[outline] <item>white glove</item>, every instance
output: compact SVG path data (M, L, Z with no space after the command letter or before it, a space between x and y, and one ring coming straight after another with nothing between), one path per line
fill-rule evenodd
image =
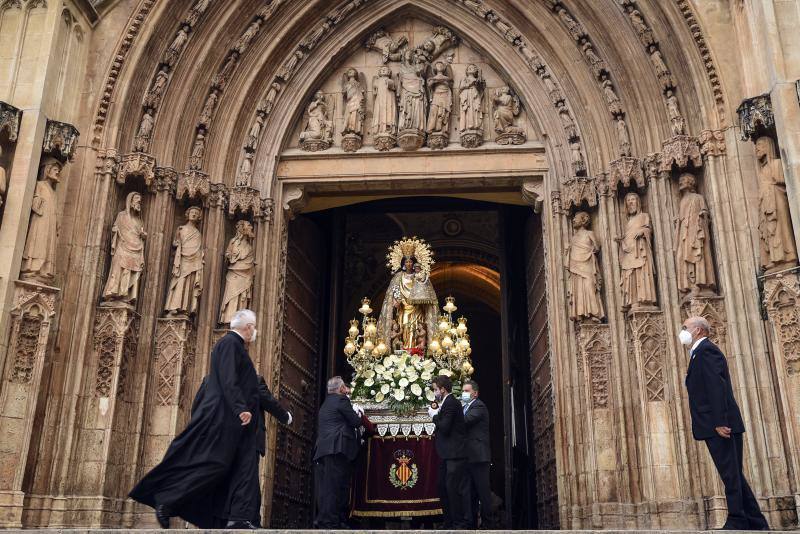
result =
M432 418L439 413L440 408L437 408L435 409L431 407L428 407L428 416Z
M287 425L291 425L293 420L293 418L291 412L287 412L288 414L288 420L286 424Z
M361 406L357 404L353 404L352 406L353 410L357 415L362 416L364 415L364 411L362 407Z

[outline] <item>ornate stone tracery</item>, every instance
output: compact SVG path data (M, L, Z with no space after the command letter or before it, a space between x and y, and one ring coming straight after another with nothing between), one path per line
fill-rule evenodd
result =
M578 342L580 349L578 364L578 369L587 379L592 409L603 409L609 407L610 383L611 335L608 325L581 323L578 329Z

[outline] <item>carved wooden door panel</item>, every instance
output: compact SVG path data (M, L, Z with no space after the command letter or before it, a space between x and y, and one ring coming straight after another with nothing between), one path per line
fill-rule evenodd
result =
M541 217L532 215L528 219L525 230L526 278L528 293L527 299L528 309L528 334L531 370L533 446L536 485L537 519L539 529L559 529L556 462L555 455L555 409L548 332L548 315L546 294L544 242L542 232Z
M326 262L325 244L322 232L312 221L301 216L289 224L282 344L280 359L279 389L281 398L290 406L294 421L291 426L279 425L276 440L276 458L272 508L270 524L272 528L311 528L314 510L312 457L316 428L316 415L318 406L321 308L323 269Z

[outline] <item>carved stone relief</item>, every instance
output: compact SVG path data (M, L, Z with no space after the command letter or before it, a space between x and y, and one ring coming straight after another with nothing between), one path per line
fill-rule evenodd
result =
M453 73L450 65L442 61L436 61L432 66L432 71L426 82L430 96L429 109L426 128L427 134L427 145L432 148L439 149L446 147L449 142L450 121L453 103Z
M21 110L5 102L0 101L0 132L5 131L8 137L9 142L13 143L17 141L22 114Z
M585 377L590 396L592 409L602 409L609 408L610 384L611 335L609 326L591 323L580 323L577 329L578 343L580 350L578 369Z
M790 376L800 375L800 280L797 274L792 273L768 278L764 284L764 303L784 360L786 374Z
M397 144L397 117L396 92L397 88L395 82L392 78L392 70L387 66L383 66L378 69L378 74L373 80L373 110L372 131L374 135L374 144L376 149L382 151L390 150Z
M681 169L687 168L690 162L696 168L702 167L702 156L700 152L699 140L695 137L684 135L677 135L662 142L661 161L659 169L662 172L668 173L674 165Z
M55 261L57 237L58 203L56 188L60 180L62 164L53 158L45 156L40 167L38 180L35 187L27 236L25 244L20 272L21 279L40 282L46 284L52 283L55 273Z
M707 157L715 157L724 156L726 153L726 144L723 130L704 130L700 132L699 138L701 154Z
M743 101L737 109L743 140L754 140L758 137L772 130L775 126L775 121L772 109L771 100L769 94L763 94Z
M584 207L589 208L597 206L598 201L595 181L591 178L583 176L576 176L566 180L562 183L561 204L561 208L564 212Z
M364 121L366 116L366 84L364 75L353 68L349 68L342 77L342 93L345 119L343 128L342 149L347 152L354 152L362 146Z
M757 160L757 175L759 191L759 222L758 226L760 239L760 267L768 272L773 272L797 265L797 251L794 237L782 163L777 154L775 143L771 137L761 136L755 141L755 149Z
M25 384L30 383L34 376L37 362L44 363L52 319L55 315L55 301L58 289L37 284L17 281L15 289L14 299L11 311L12 322L9 343L9 357L14 359L8 379L11 383Z
M329 118L328 107L323 93L318 90L307 109L307 113L308 117L305 129L300 135L300 142L303 149L309 151L316 151L328 149L332 145L333 123Z
M138 299L139 283L140 277L144 268L144 242L146 235L140 215L141 211L141 195L136 192L130 192L126 199L126 208L118 214L112 227L111 247L111 265L107 281L103 293L103 303L109 305L116 303L127 305L132 305Z
M149 188L155 180L155 176L156 162L154 157L148 154L140 152L134 152L121 156L117 170L116 180L118 184L124 185L128 178L137 176L142 178L145 185Z
M56 121L48 120L46 126L45 134L42 147L43 152L57 158L62 162L72 159L78 142L79 134L78 130L73 126L69 124Z
M146 152L149 150L154 126L154 122L153 111L149 108L144 110L135 136L133 148L134 152Z
M496 89L494 96L494 129L497 135L495 140L498 144L505 145L510 144L517 145L526 142L526 137L524 129L516 125L516 119L520 113L520 99L507 85Z
M465 76L459 83L459 102L460 106L459 123L460 138L462 146L473 149L483 143L483 120L484 116L483 97L485 83L480 70L476 65L469 65L466 70Z
M185 388L187 373L194 364L196 339L194 329L190 320L178 318L163 318L158 320L156 328L155 343L156 360L155 364L156 380L155 398L157 406L179 406L182 392Z
M615 193L620 185L626 189L634 187L640 190L644 189L647 183L640 159L629 157L620 157L610 163L610 168L608 184L610 192Z
M255 256L254 241L255 235L252 224L247 221L241 220L236 223L236 235L230 240L225 253L227 268L224 292L222 298L220 309L219 324L229 324L236 311L250 307L252 295L252 288L255 271Z
M632 311L629 315L629 326L633 343L634 354L638 365L641 370L642 389L645 393L647 402L661 401L665 400L664 356L666 352L666 345L663 313L656 311Z
M180 200L184 198L193 199L204 199L210 194L210 184L208 175L199 171L191 170L179 174L176 186L176 199Z
M127 376L127 370L130 364L129 359L134 354L138 338L140 316L132 310L127 308L118 308L98 307L96 313L93 341L93 346L97 361L93 393L95 397L111 397L114 393L119 394L123 392Z

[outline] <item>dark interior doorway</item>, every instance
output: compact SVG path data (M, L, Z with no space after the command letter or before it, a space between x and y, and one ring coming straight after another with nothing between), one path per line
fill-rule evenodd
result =
M286 304L285 321L317 324L315 350L296 344L296 348L317 356L315 402L323 397L325 377L339 374L349 380L351 371L341 350L348 325L364 296L371 298L374 309L379 309L391 275L385 265L387 247L402 236L420 236L432 245L436 262L430 276L440 301L453 295L461 313L467 317L473 344L474 377L491 414L492 461L491 478L492 491L501 501L500 513L507 528L537 528L538 522L532 430L531 354L528 341L526 259L536 247L524 246L527 239L541 240L541 231L531 233L526 221L537 217L527 208L441 197L415 197L373 201L301 216L290 224L287 264L287 298L295 262L316 264L319 274L319 299L311 313L290 313L291 297ZM307 239L311 223L317 231L313 248L292 241L293 234ZM271 521L272 526L310 527L290 521ZM282 466L276 462L276 495L282 494L278 485ZM290 324L284 327L284 338L293 336L297 329ZM317 287L306 280L294 285L302 288ZM291 447L291 435L277 441ZM303 229L293 233L293 225Z

